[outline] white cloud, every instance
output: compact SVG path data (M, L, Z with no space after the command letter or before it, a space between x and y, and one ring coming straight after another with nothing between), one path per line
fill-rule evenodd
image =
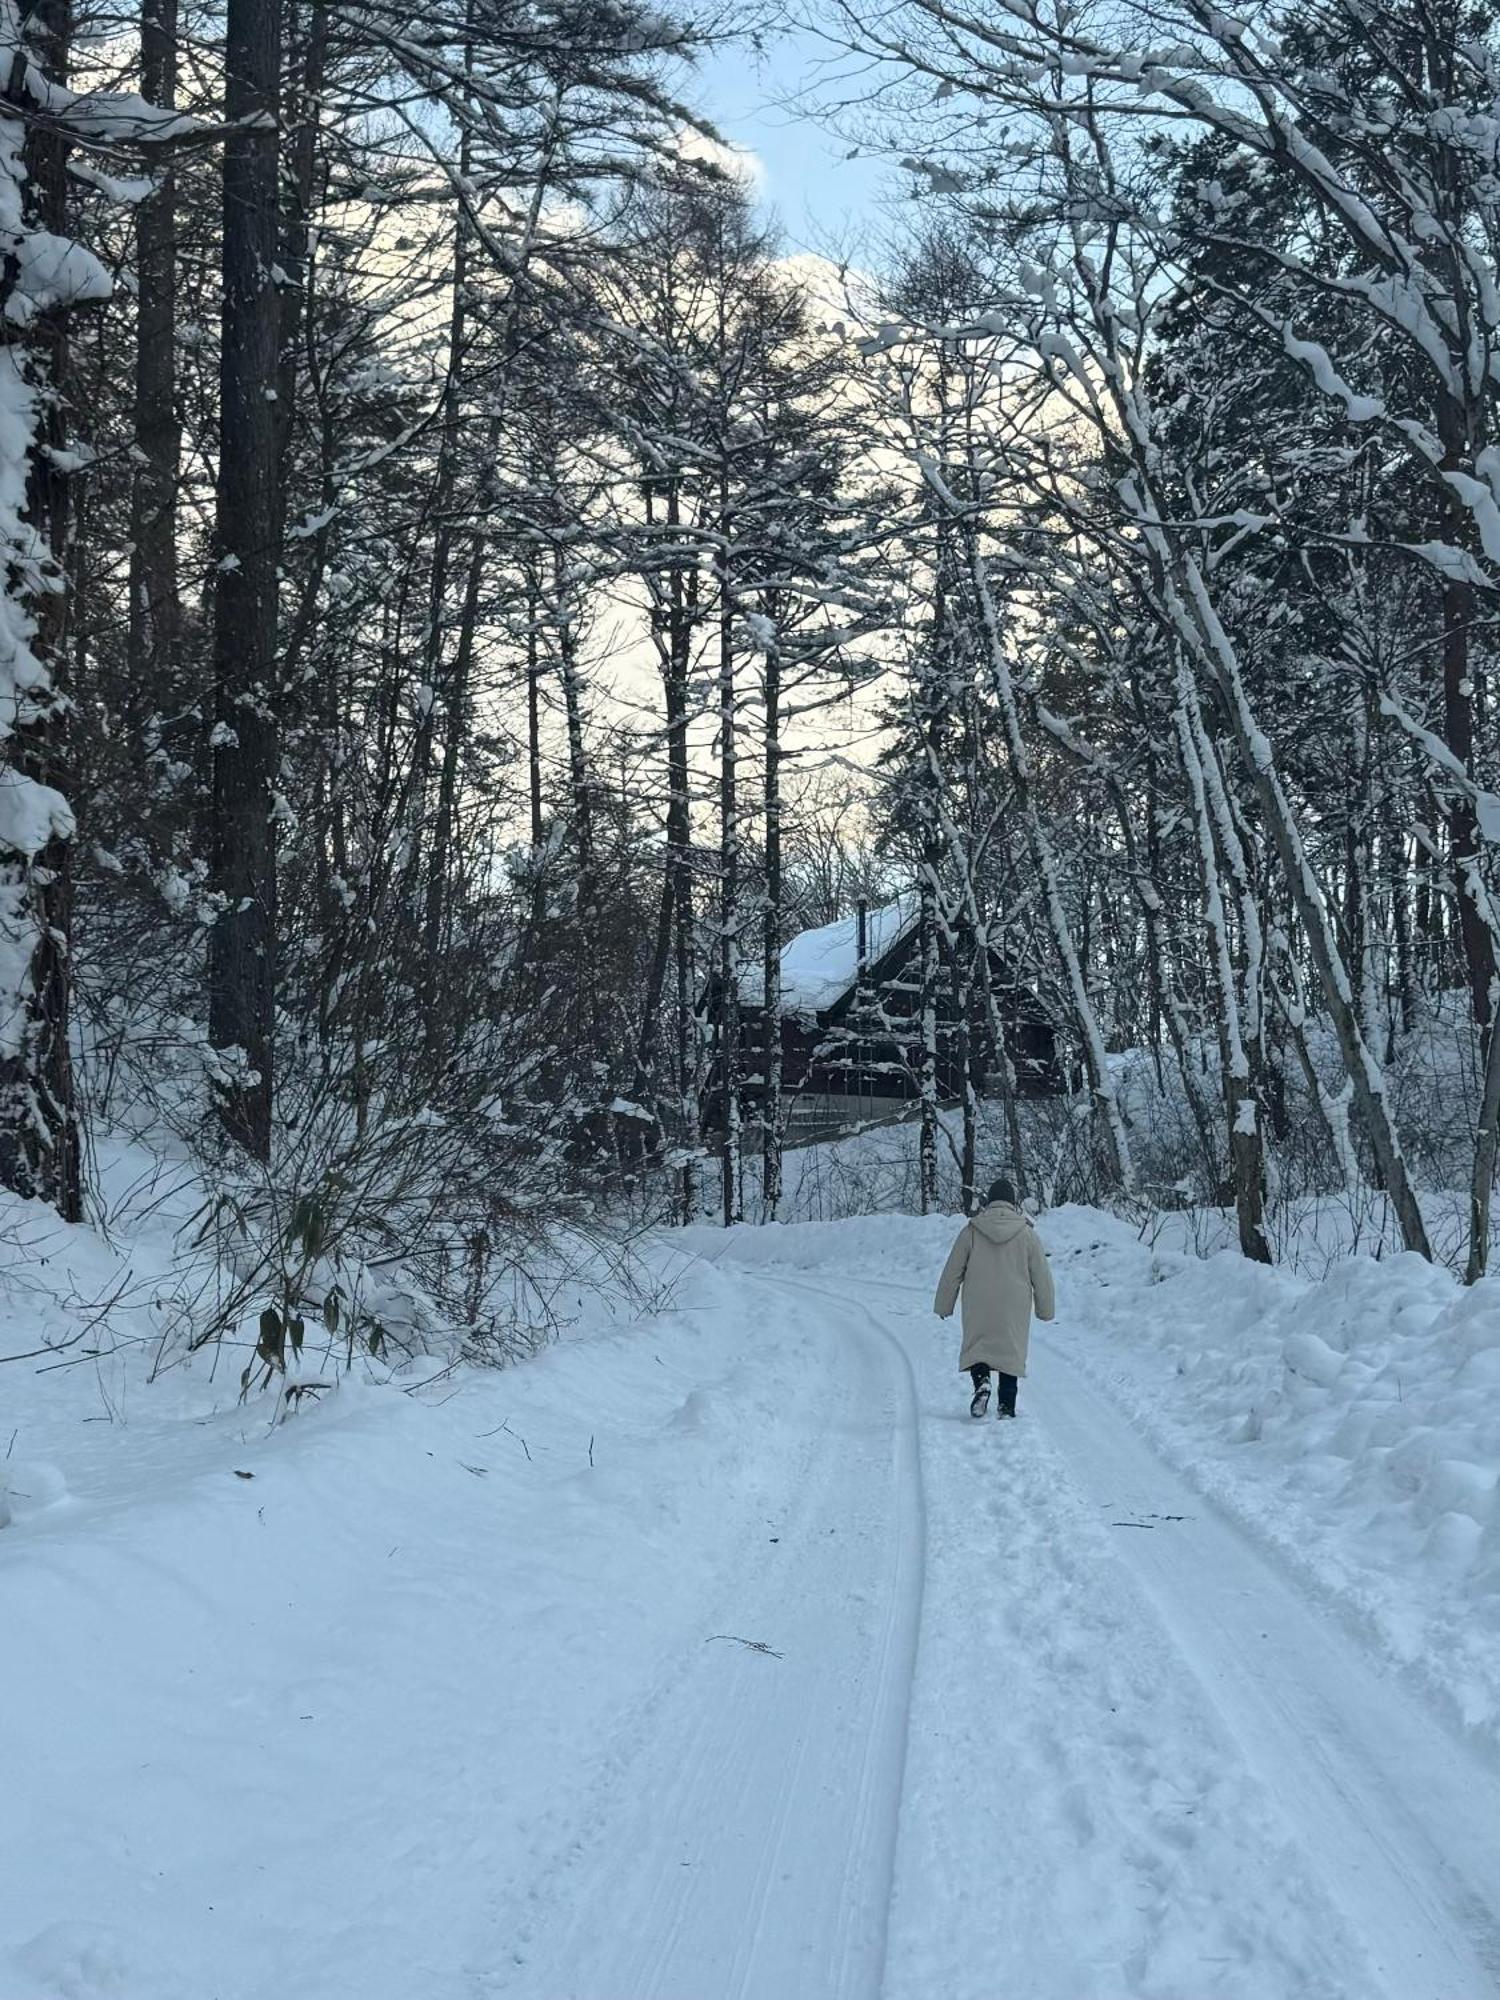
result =
M688 127L678 135L678 149L684 157L709 162L744 188L747 192L758 195L766 190L767 172L764 162L754 151L730 143L713 140Z
M789 252L777 259L777 269L801 288L819 312L832 319L846 319L853 315L851 303L862 275L818 252L798 250Z

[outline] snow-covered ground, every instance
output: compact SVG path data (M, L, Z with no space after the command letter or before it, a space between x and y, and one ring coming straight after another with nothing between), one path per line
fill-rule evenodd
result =
M1063 1306L1045 1345L1065 1357L1187 1477L1448 1711L1450 1718L1500 1757L1500 1275L1465 1290L1450 1274L1409 1255L1341 1258L1317 1281L1247 1263L1235 1250L1201 1258L1188 1247L1197 1225L1191 1216L1158 1218L1152 1239L1099 1210L1055 1210L1040 1224L1057 1272ZM771 1271L850 1272L894 1295L914 1286L924 1300L955 1225L944 1217L879 1216L736 1232L732 1249L715 1251L716 1232L690 1232L697 1247Z
M930 1318L930 1283L953 1223L904 1217L675 1236L652 1251L664 1290L648 1316L614 1319L584 1294L561 1342L505 1372L363 1365L283 1423L201 1360L144 1385L145 1347L37 1374L31 1361L0 1367L0 1431L15 1518L0 1535L5 1863L0 1879L0 1997L12 2000L958 2000L1479 2000L1500 1990L1500 1518L1495 1507L1500 1288L1468 1292L1408 1260L1349 1262L1318 1283L1154 1243L1091 1211L1059 1210L1041 1223L1059 1272L1060 1318L1041 1333L1017 1425L971 1424L951 1330ZM76 1232L7 1277L5 1353L55 1338L130 1260Z

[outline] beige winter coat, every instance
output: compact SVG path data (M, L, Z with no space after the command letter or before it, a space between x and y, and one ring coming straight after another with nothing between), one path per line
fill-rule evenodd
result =
M938 1316L950 1318L961 1291L963 1340L960 1368L981 1364L1018 1377L1026 1372L1032 1308L1040 1320L1051 1321L1055 1307L1053 1280L1045 1253L1028 1219L1010 1203L994 1203L979 1211L956 1239L941 1275L934 1304Z

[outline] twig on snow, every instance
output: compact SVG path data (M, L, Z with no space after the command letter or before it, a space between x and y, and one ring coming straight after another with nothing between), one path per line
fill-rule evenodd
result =
M703 1643L712 1643L718 1640L737 1644L749 1650L780 1660L784 1655L770 1647L766 1642L746 1639L737 1635L718 1634L712 1635Z

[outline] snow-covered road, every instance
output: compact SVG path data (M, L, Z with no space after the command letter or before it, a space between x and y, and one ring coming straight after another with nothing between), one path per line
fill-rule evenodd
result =
M841 1321L839 1349L818 1342L828 1364L821 1380L799 1384L774 1418L783 1489L774 1511L748 1529L726 1518L721 1570L704 1605L707 1634L683 1660L671 1660L587 1805L587 1836L538 1884L521 1961L480 1990L532 2000L688 2000L688 1996L826 1996L826 2000L864 2000L880 1991L923 1577L925 1539L915 1386L904 1348L874 1325ZM826 1319L821 1307L786 1312L781 1288L759 1281L759 1311L773 1321Z
M233 1411L156 1436L149 1402L123 1434L36 1425L53 1483L74 1491L0 1540L9 1861L0 1882L2 2000L754 2000L1493 2000L1500 1991L1500 1815L1495 1771L1246 1532L1214 1509L1071 1360L1067 1312L1040 1341L1018 1424L977 1423L926 1291L883 1273L757 1267L748 1237L652 1326L591 1333L505 1374L352 1391L308 1422L261 1430Z
M927 1580L890 1930L885 2000L981 2000L1001 1992L1061 2000L1067 1996L1336 1994L1395 2000L1491 2000L1500 1990L1500 1815L1494 1771L1479 1763L1152 1451L1042 1333L1020 1425L971 1422L945 1333L935 1334L925 1289L803 1279L791 1283L852 1331L860 1320L888 1332L916 1364L928 1539Z
M812 1404L796 1391L776 1420L795 1447L785 1513L763 1547L726 1544L714 1615L729 1633L668 1679L590 1807L587 1840L538 1890L523 1959L481 1990L532 2000L876 2000L1125 2000L1125 1996L1489 2000L1500 1991L1500 1827L1492 1778L1172 1471L1044 1339L1020 1425L975 1424L924 1296L880 1283L742 1274L747 1325L807 1324L827 1370Z

